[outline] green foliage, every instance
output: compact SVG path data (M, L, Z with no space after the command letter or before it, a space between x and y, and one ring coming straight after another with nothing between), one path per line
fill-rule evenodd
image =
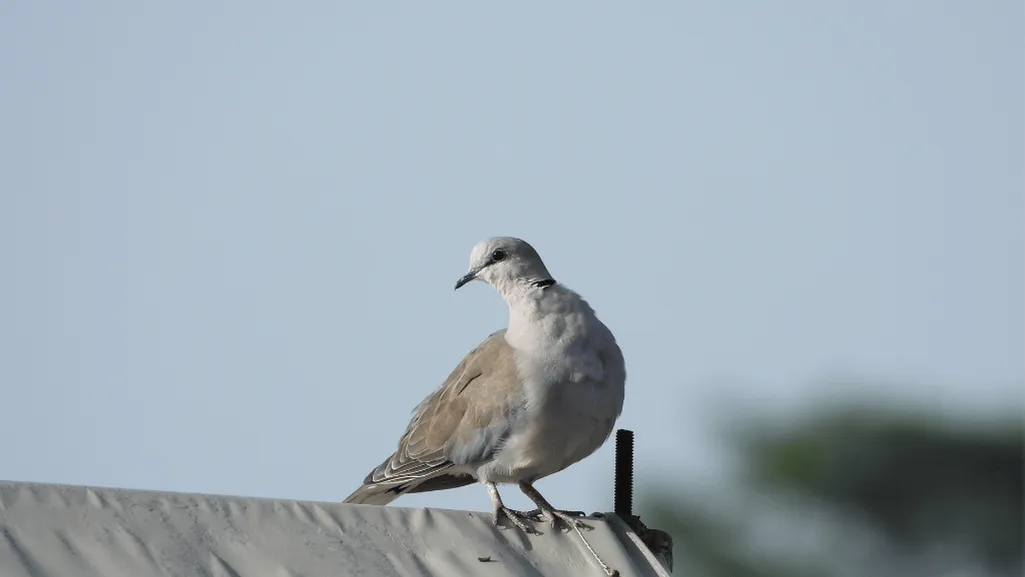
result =
M931 575L946 560L988 575L1022 575L1023 550L1023 459L1025 444L1020 420L983 423L956 423L939 418L868 407L850 407L840 410L825 410L783 427L755 422L726 432L742 464L742 473L727 498L737 507L709 507L703 499L662 489L646 502L648 525L670 532L677 546L676 557L679 567L690 565L692 575L751 577L848 575L841 560L858 557L854 547L842 541L818 548L821 554L786 545L785 532L776 540L778 551L751 548L745 539L767 515L777 515L765 503L785 504L792 517L836 520L840 534L870 536L879 567L901 567L894 575Z

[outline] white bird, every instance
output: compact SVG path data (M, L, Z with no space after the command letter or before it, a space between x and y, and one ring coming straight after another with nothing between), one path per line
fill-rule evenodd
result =
M575 517L583 513L557 510L532 486L537 480L562 470L593 453L607 440L623 407L626 374L622 353L613 335L578 294L555 281L536 252L525 240L498 236L478 243L471 252L469 271L456 282L455 289L477 279L488 283L500 293L509 307L509 328L493 333L463 359L446 381L417 407L396 451L366 477L363 485L344 502L385 505L405 493L457 488L478 481L484 484L492 501L495 525L504 517L525 532L536 532L524 520L537 520L542 516L580 526ZM511 509L502 503L496 484L516 484L539 508L528 513Z

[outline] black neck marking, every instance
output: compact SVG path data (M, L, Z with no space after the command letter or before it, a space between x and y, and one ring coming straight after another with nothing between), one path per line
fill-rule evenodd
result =
M556 280L548 278L550 279L545 279L534 282L533 285L534 287L543 289L551 286L556 284Z

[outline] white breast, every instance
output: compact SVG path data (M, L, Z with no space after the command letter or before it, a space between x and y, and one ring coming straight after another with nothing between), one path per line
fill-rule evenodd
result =
M492 462L481 468L481 476L501 483L536 479L554 473L590 455L608 438L621 411L624 398L625 369L622 354L611 333L596 317L590 307L577 294L561 287L559 292L517 309L510 302L510 325L505 337L517 351L517 365L523 382L526 404L503 447Z

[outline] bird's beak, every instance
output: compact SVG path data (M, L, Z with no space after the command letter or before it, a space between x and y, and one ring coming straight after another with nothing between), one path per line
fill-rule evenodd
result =
M471 270L465 274L465 275L458 279L455 285L455 290L457 290L461 287L475 279L478 272L477 270Z

